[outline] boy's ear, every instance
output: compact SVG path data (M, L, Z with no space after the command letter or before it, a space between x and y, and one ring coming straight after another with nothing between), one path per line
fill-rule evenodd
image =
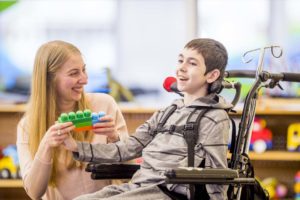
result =
M211 83L215 81L219 78L220 74L220 71L217 69L215 69L207 73L207 83Z

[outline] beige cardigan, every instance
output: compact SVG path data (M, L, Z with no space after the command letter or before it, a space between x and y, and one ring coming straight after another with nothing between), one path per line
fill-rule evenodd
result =
M36 154L33 159L29 151L28 138L28 133L24 132L22 127L24 127L24 120L21 120L17 129L17 147L24 187L28 195L33 199L64 200L72 199L80 195L94 192L99 190L105 186L111 183L109 180L99 180L95 181L90 178L90 173L86 173L84 169L77 168L70 170L66 169L63 159L59 159L60 164L58 169L56 187L48 186L48 182L50 177L52 162L47 162ZM125 121L118 106L112 97L108 95L98 93L100 94L86 94L90 103L92 111L95 112L103 111L107 114L111 115L115 120L116 126L121 140L125 140L128 135ZM95 133L92 143L106 143L106 136L96 135Z

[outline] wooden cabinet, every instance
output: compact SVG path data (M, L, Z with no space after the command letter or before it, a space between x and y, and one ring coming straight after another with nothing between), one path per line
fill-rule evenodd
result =
M296 100L292 101L288 100L268 100L267 103L264 99L264 103L258 102L256 116L265 119L267 123L267 127L273 132L273 149L261 154L250 152L250 158L252 159L254 166L256 175L262 179L268 177L276 177L281 182L287 185L289 190L289 196L293 197L293 192L294 176L296 171L300 170L300 152L287 152L286 147L287 129L290 123L300 122L300 100ZM16 127L17 123L24 113L25 107L24 105L0 105L0 145L4 146L15 143L16 139ZM134 133L136 128L150 118L156 109L134 108L121 107L124 116L130 133ZM22 187L22 182L19 180L7 181L9 180L0 180L0 199L28 199ZM235 118L239 118L241 113L239 110L238 113L232 116ZM18 197L11 197L14 195L18 195ZM294 107L291 106L293 103Z

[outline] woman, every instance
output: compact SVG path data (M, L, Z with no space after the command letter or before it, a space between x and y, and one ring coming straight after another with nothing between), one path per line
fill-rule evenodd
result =
M62 41L51 41L41 46L36 54L32 79L31 96L24 116L19 123L17 131L17 145L24 187L28 195L33 199L72 199L79 195L92 192L97 191L106 185L110 184L110 181L97 181L91 180L90 175L85 172L85 166L81 163L72 159L72 154L64 149L66 139L69 133L78 140L87 142L100 143L114 142L120 139L123 140L127 137L127 128L123 117L114 99L108 95L104 94L85 94L83 88L87 83L88 78L86 72L85 65L80 51L72 44ZM62 113L86 109L87 108L95 112L104 111L107 115L100 119L105 122L95 124L92 131L78 132L73 132L74 126L71 122L60 124L56 123L58 116Z

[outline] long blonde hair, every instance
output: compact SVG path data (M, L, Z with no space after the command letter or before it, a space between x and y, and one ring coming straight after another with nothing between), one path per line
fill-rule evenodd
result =
M32 77L31 90L31 94L27 110L25 114L26 131L29 133L29 147L32 157L34 157L39 147L41 141L49 127L54 124L57 119L60 112L57 105L56 78L56 74L59 68L69 59L71 55L78 54L82 55L78 48L71 44L63 41L51 41L41 46L37 51L34 63L34 67ZM80 163L74 160L71 153L65 150L55 148L54 153L53 165L51 174L50 183L55 185L56 176L56 172L58 168L58 154L63 154L67 168L70 169L76 167L83 167ZM88 108L90 108L83 92L81 100L80 100L75 104L74 110L82 110ZM93 135L89 132L77 134L72 134L75 140L84 141L91 141Z

